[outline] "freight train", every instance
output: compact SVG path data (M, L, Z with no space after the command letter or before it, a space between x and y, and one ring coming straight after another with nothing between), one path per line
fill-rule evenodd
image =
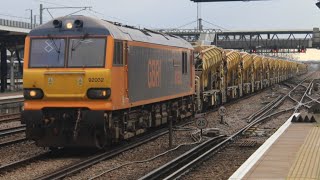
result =
M252 93L294 76L305 72L307 67L303 64L254 55L231 50L226 50L213 46L199 46L194 48L186 41L178 37L146 29L141 29L84 16L66 16L51 21L32 30L26 38L23 81L25 102L22 117L22 123L26 124L26 137L35 141L38 146L49 147L91 147L102 148L133 137L167 123L169 116L173 116L176 121L180 121L188 117L192 117L196 112L203 111L209 108L223 104L230 100Z

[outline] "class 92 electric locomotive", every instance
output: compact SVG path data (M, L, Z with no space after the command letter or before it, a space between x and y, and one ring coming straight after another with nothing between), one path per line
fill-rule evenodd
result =
M32 139L40 146L53 147L70 147L74 146L102 148L106 145L135 136L144 132L149 128L159 126L167 122L169 111L180 117L192 116L192 96L194 92L194 85L193 47L186 41L177 37L163 34L146 29L141 29L82 16L68 16L53 20L31 31L27 37L25 45L24 82L24 93L25 101L22 122L26 124L26 130L27 138Z
M231 50L226 50L213 46L201 46L193 48L190 43L178 37L161 33L146 29L141 29L83 16L65 16L51 21L32 30L26 38L25 46L23 83L25 101L22 116L22 123L26 124L26 137L35 141L38 146L51 147L90 147L101 148L134 137L151 129L167 123L170 115L177 121L193 116L197 111L203 111L207 109L262 89L298 74L306 72L307 66L300 63L278 60Z

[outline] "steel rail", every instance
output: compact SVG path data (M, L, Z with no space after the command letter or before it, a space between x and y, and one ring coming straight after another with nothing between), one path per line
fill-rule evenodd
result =
M36 155L26 158L18 160L19 161L12 162L8 164L0 166L0 175L2 171L3 174L4 172L9 170L14 169L18 166L22 165L26 163L34 161L45 157L52 153L52 151L50 151L40 154Z
M22 125L17 127L11 128L0 130L0 137L2 137L15 134L23 132L25 132L26 128L26 126L24 125Z
M19 120L21 119L21 113L14 113L10 114L5 114L0 116L0 120L1 124L3 122L7 122Z
M256 112L252 114L252 115L247 118L247 122L249 123L251 122L259 116L259 117L264 114L265 111L279 101L281 97L281 95L279 96L275 99L273 100L265 106Z
M158 130L163 132L158 132L152 133L151 137L148 137L144 136L140 138L143 138L137 142L139 143L132 143L122 146L118 147L115 149L108 151L102 153L86 159L75 163L69 166L64 167L58 170L40 177L36 178L36 179L40 180L55 179L60 179L72 174L76 173L84 169L91 167L91 166L107 159L109 159L121 153L133 148L137 147L161 136L168 133L168 130ZM256 95L256 93L250 95L244 96L228 103L225 105L233 104L239 101L240 100L246 99L254 95ZM209 111L210 112L214 111L218 109L216 106L213 110ZM233 135L232 137L227 139L233 139ZM225 141L223 142L227 142L229 141ZM258 93L261 91L257 92Z
M118 155L124 152L134 148L151 141L168 133L168 129L162 129L160 130L159 130L149 134L136 139L134 142L124 145L120 145L120 146L114 149L106 151L80 161L57 170L49 174L47 174L37 178L35 179L41 180L45 180L60 179L72 174L79 172L84 169L88 168L102 161L109 159Z
M24 102L24 98L13 98L11 99L6 99L0 100L0 106L11 104L19 103L23 103Z
M306 90L298 103L298 104L295 109L294 113L296 113L300 107L304 105L302 102L307 95L307 94L309 91L309 89L311 89L314 79L312 79L312 80L309 84Z
M152 133L156 135L152 135L155 137L151 137L150 140L146 139L144 141L142 136L142 140L140 140L138 144L129 144L125 146L121 147L118 147L117 149L105 152L84 160L78 162L72 165L65 167L62 168L56 171L46 175L36 178L36 179L40 180L59 179L63 178L69 175L79 172L84 169L91 167L91 166L107 159L109 159L121 153L139 146L168 133L168 130L163 129L165 130L158 130L161 131L165 131L163 132ZM257 93L241 97L242 98L227 103L226 106L228 106L238 102L241 100L249 98L255 95L260 92L257 92ZM207 112L210 112L217 111L219 107L216 107L210 111ZM184 124L189 124L189 122L188 122Z
M8 141L1 143L0 142L0 147L3 147L15 144L26 141L28 140L25 138L18 138L20 139L16 139L14 140Z
M269 106L269 108L266 108L264 113L255 120L250 123L234 134L227 138L223 141L215 146L208 149L192 159L191 157L186 158L186 154L192 154L191 150L195 153L197 151L202 152L197 149L200 148L204 148L200 145L198 146L171 161L160 167L143 176L138 180L169 179L175 179L180 177L189 171L197 165L205 160L227 144L243 134L243 133L256 124L266 119L278 114L289 111L294 109L294 107L277 112L273 113L269 115L265 116L264 115L272 110L276 107L280 105L285 99L292 92L299 86L306 81L308 77L303 80L296 86L286 95L280 99L276 98L278 99L273 103L273 106ZM205 143L209 146L210 146L210 143ZM181 167L179 164L185 164ZM188 159L187 162L183 159Z

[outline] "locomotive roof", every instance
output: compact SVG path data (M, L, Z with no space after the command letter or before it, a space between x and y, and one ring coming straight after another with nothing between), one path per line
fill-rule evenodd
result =
M76 15L78 16L66 16L54 19L32 30L29 34L29 36L48 36L63 35L61 36L70 35L83 35L87 34L92 35L111 35L114 39L121 40L135 41L142 42L171 46L185 48L193 49L191 44L179 37L174 36L161 33L150 30L144 29L140 29L128 26L122 26L119 24L117 25L111 22L106 21L85 16ZM66 24L70 22L74 22L76 20L81 20L83 23L83 28L78 28L67 29ZM63 23L61 28L56 28L52 25L54 20L59 20Z

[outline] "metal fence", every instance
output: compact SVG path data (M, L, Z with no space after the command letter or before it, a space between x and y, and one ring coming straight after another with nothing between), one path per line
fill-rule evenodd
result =
M33 29L33 28L37 26L34 24L29 23L25 22L17 21L2 19L0 19L0 25L5 26L20 28L27 29Z

